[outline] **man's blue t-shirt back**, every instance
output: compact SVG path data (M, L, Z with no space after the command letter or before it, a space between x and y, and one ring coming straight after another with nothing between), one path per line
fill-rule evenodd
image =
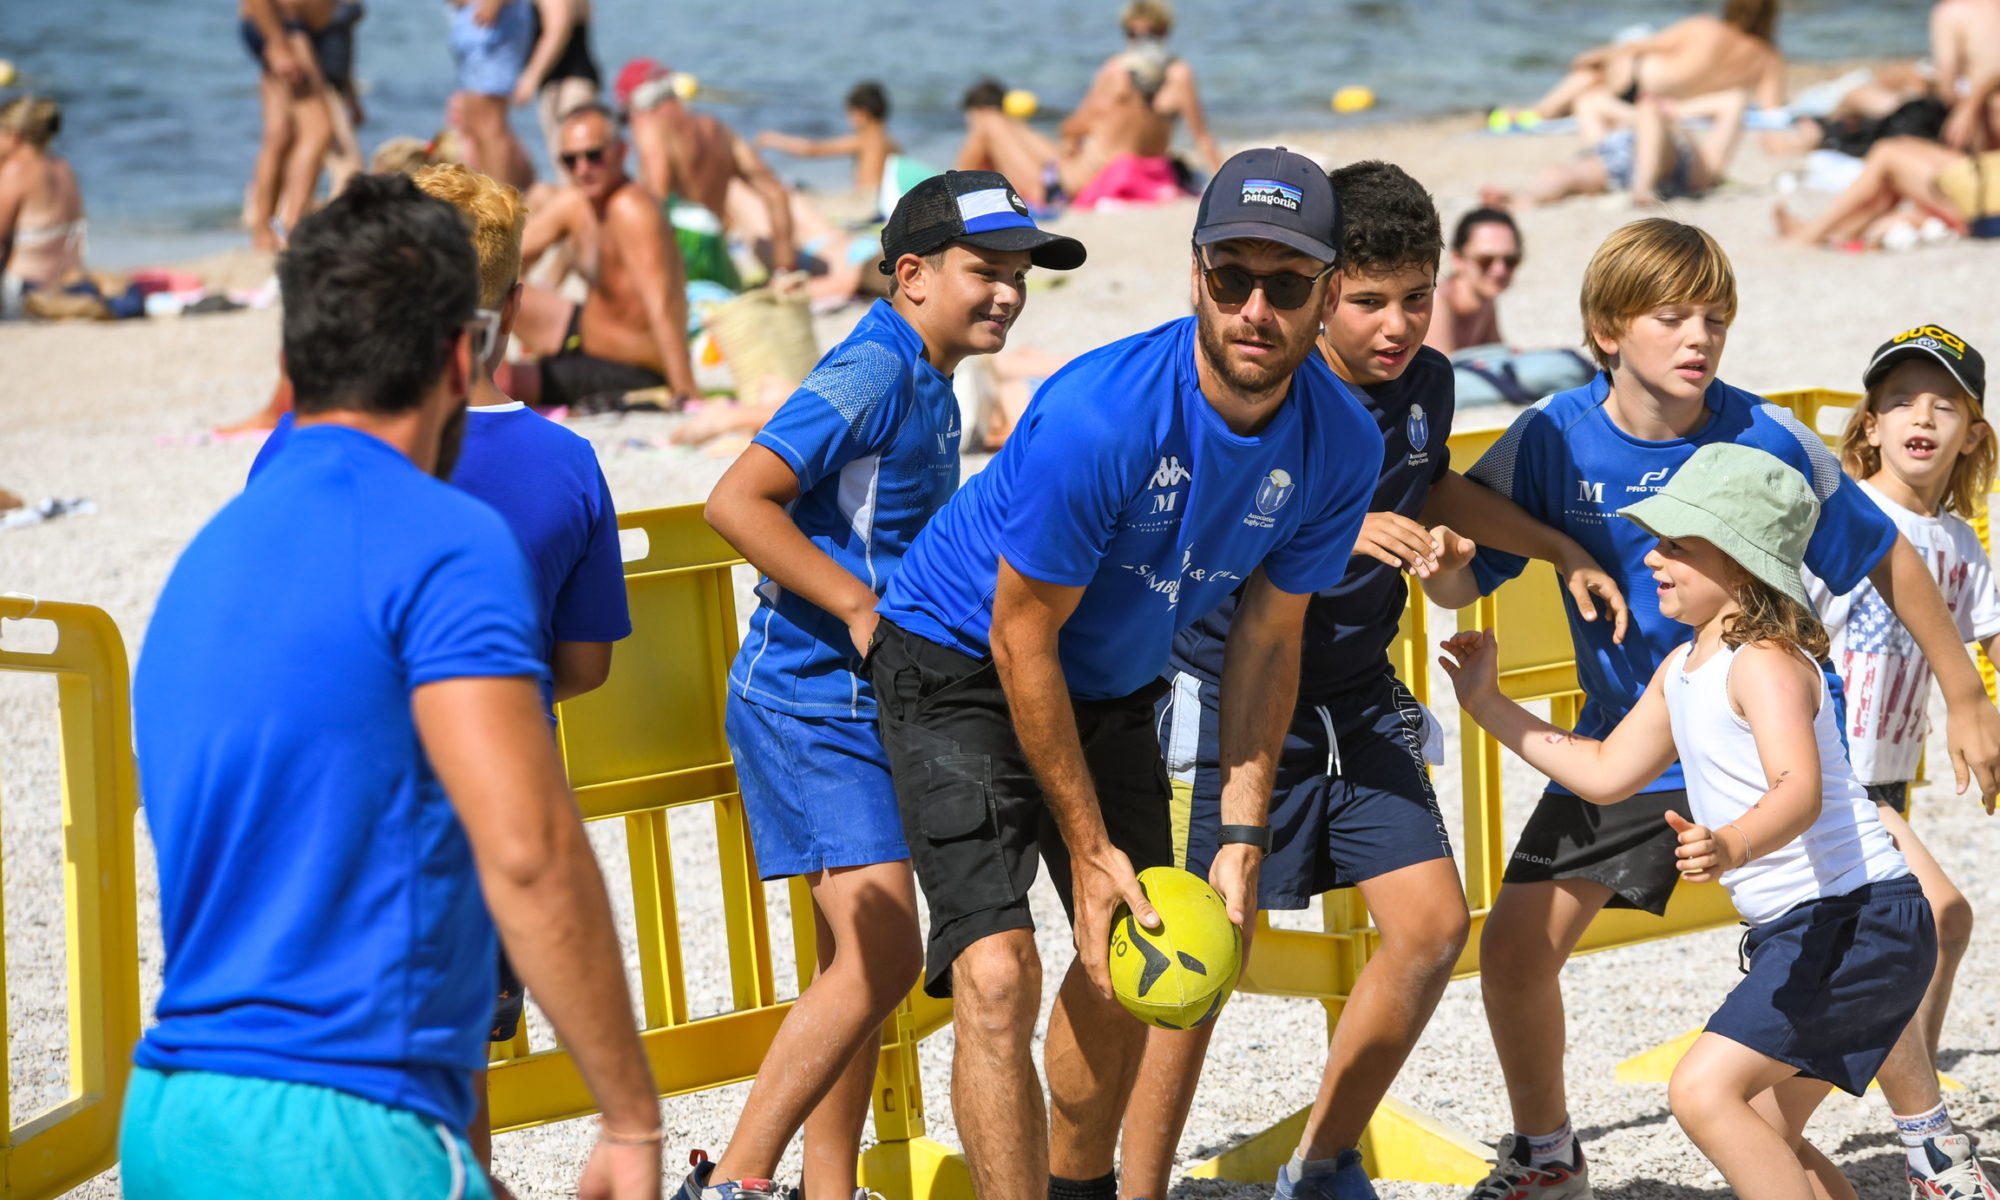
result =
M1662 660L1689 636L1688 627L1659 613L1655 581L1642 559L1658 540L1616 511L1658 490L1701 445L1726 442L1752 446L1782 459L1804 475L1822 506L1805 554L1805 565L1841 595L1855 587L1888 553L1897 535L1895 526L1846 475L1819 437L1782 407L1716 379L1704 394L1709 420L1687 437L1663 441L1640 440L1619 429L1604 408L1610 381L1601 372L1590 384L1550 396L1522 413L1466 476L1508 496L1537 519L1570 535L1617 579L1630 607L1630 626L1622 645L1611 642L1611 621L1583 622L1567 589L1558 587L1577 652L1577 672L1586 697L1576 729L1583 736L1602 739L1638 701ZM1472 565L1483 593L1521 573L1526 559L1481 547ZM1684 786L1678 762L1641 792L1677 790Z
M417 1112L463 1131L472 1115L471 1073L484 1064L496 944L465 833L424 755L410 708L414 688L455 677L544 676L531 580L515 538L492 508L425 474L388 443L347 427L318 425L295 432L290 447L203 528L181 556L158 601L134 678L135 732L143 800L158 859L165 976L156 1018L134 1053L139 1065L162 1071L192 1069L320 1085Z
M832 348L754 439L784 460L798 478L800 493L789 509L794 524L818 549L881 595L916 535L958 487L960 435L958 405L950 380L924 359L923 339L888 302L878 300L844 342ZM766 578L757 587L760 602L731 670L730 687L739 697L768 708L800 716L873 718L876 704L845 622Z
M1082 700L1132 695L1161 674L1175 633L1211 610L1261 566L1275 587L1299 595L1339 583L1381 467L1382 439L1361 405L1315 355L1299 367L1279 412L1254 437L1233 433L1200 391L1195 360L1197 319L1189 316L1078 357L1045 383L1000 454L949 501L914 543L878 611L907 631L976 657L986 656L999 557L1029 579L1086 590L1060 635L1059 654L1071 694Z
M550 661L556 642L614 642L629 636L631 630L614 505L591 442L519 403L468 407L459 457L450 483L494 507L514 532L528 560L535 587L542 657ZM254 480L295 433L292 414L286 414L260 450L249 473Z

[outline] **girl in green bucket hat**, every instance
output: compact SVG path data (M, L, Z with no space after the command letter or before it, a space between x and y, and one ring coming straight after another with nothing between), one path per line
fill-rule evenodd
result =
M1799 1136L1811 1113L1834 1085L1860 1096L1917 1009L1936 962L1936 935L1930 907L1849 764L1822 668L1828 640L1807 599L1799 568L1819 507L1803 475L1775 456L1749 446L1721 442L1698 449L1661 490L1618 512L1660 539L1644 561L1657 583L1660 613L1691 627L1692 639L1667 656L1636 706L1602 741L1577 737L1532 715L1498 690L1496 643L1489 631L1463 632L1443 643L1443 665L1466 712L1532 766L1593 803L1615 803L1680 759L1694 821L1665 813L1678 835L1677 865L1688 882L1720 881L1750 928L1743 941L1744 975L1676 1068L1668 1088L1671 1107L1684 1130L1742 1198L1806 1196L1811 1174L1834 1196L1853 1195L1829 1160Z

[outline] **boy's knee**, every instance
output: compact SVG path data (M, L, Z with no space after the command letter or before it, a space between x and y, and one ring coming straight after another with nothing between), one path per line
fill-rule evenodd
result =
M962 951L952 967L954 1022L961 1038L970 1033L992 1039L1030 1037L1039 1006L1042 987L1041 965L1030 932L1018 930L1019 936L1005 934L982 939Z
M1516 926L1489 918L1482 930L1480 949L1480 974L1483 987L1509 991L1545 986L1556 978L1565 960L1540 932L1528 926Z
M1940 955L1955 959L1963 955L1970 943L1974 925L1974 914L1970 903L1962 893L1953 888L1948 895L1933 900L1933 911Z
M1412 973L1428 980L1441 976L1448 978L1460 958L1468 940L1470 927L1469 915L1462 906L1441 906L1419 917L1413 925L1406 915L1404 923L1392 934L1384 931L1383 950L1392 953L1410 964Z

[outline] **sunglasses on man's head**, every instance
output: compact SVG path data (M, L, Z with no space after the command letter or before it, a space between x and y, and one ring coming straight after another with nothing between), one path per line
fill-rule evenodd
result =
M1219 305L1235 306L1247 303L1252 293L1261 289L1272 308L1288 311L1298 309L1309 301L1314 285L1336 269L1332 263L1315 275L1309 276L1293 272L1256 273L1237 265L1212 266L1197 247L1197 253L1205 285L1212 300Z
M1519 253L1508 255L1473 255L1469 259L1480 273L1489 273L1496 264L1503 264L1509 272L1517 269L1523 259Z
M568 152L558 155L566 169L574 171L580 163L586 161L594 166L602 166L606 159L608 147L603 145L576 152Z

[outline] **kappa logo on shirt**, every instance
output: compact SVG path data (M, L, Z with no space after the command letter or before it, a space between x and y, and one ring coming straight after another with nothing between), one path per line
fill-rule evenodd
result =
M1148 486L1155 489L1172 487L1191 480L1191 471L1180 463L1178 456L1162 456Z

